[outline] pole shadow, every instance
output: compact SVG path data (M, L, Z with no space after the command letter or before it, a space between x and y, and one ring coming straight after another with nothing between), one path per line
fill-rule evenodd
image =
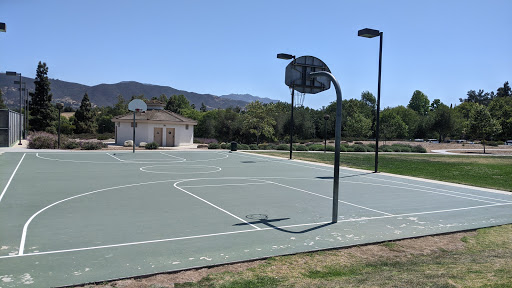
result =
M262 219L258 219L257 221L253 221L251 222L234 224L233 226L244 226L252 224L252 225L261 224L262 224L270 228L283 232L293 234L301 234L309 232L329 226L333 224L335 224L331 222L322 224L303 230L299 231L294 231L282 228L279 227L272 224L273 222L277 222L291 219L289 218L285 218L267 219L266 217L262 217ZM256 215L261 215L266 216L268 215L260 214L253 214ZM250 218L251 215L247 215L246 218Z

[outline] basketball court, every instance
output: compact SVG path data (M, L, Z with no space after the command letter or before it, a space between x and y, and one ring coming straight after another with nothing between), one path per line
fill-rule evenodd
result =
M280 159L247 153L209 150L205 151L161 151L76 152L4 153L0 158L0 249L0 287L41 287L73 285L250 260L260 258L458 231L512 223L512 194L503 192L352 169L340 169L338 223L331 224L333 180L333 166Z

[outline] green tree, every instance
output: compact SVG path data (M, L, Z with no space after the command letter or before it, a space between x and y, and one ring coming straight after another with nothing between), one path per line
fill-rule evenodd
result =
M128 108L128 104L122 95L118 95L117 98L117 102L114 106L112 110L112 116L116 116L123 115L127 114L129 112Z
M115 131L115 123L111 121L112 119L112 115L99 115L96 120L98 133L102 134L105 133L114 133Z
M0 89L0 109L7 109L7 107L4 103L4 101L2 96L2 92Z
M72 135L74 131L75 127L70 120L66 117L61 115L61 133L67 135ZM55 121L53 126L54 126L55 131L58 131L58 125L59 125L58 121Z
M486 153L485 148L485 140L501 132L501 128L500 124L496 120L492 118L490 113L486 107L482 105L478 105L471 113L468 125L468 133L472 138L481 140L484 147L484 154Z
M260 101L255 101L250 103L246 106L247 112L243 116L243 127L246 132L255 136L256 136L256 143L259 144L259 139L261 135L262 135L269 139L274 140L275 138L274 131L275 133L273 126L277 123L274 119L269 116L271 113L270 109L274 106L264 105Z
M175 113L181 114L181 111L186 109L190 109L190 103L184 95L172 95L168 101L166 105L165 110L168 110Z
M351 116L347 118L346 129L346 136L355 138L360 139L365 139L369 137L372 133L371 127L372 125L372 120L366 118L360 113L356 113Z
M30 111L31 116L29 122L31 129L38 131L44 131L48 128L52 128L55 121L58 119L57 110L51 103L52 99L52 94L50 94L50 82L47 75L48 73L48 68L46 64L39 62L36 72L36 77L34 82L35 86L34 93L31 94Z
M480 89L477 93L475 90L471 90L467 92L467 98L463 99L464 98L459 98L460 103L461 102L469 102L476 103L478 104L487 106L494 97L494 92L489 93L484 91Z
M512 95L512 91L508 81L504 83L503 87L498 88L497 91L496 97L500 98L501 97L511 97Z
M406 124L401 120L397 113L391 109L388 108L383 110L380 116L380 123L381 127L380 131L382 136L387 140L394 139L402 139L407 137L408 132L408 128Z
M439 136L439 141L441 142L451 133L455 126L455 119L452 115L452 110L448 106L440 102L435 105L433 104L433 109L431 113L429 113L429 118L430 130L436 132Z
M512 97L501 96L495 98L489 105L489 111L492 117L498 121L502 128L502 132L499 135L502 140L512 139Z
M84 133L94 133L96 129L95 116L94 112L92 110L92 106L87 93L85 93L82 100L79 109L75 113L75 133L79 134Z
M205 104L204 103L204 102L201 103L200 112L207 112L207 108Z
M407 107L415 111L419 114L421 115L425 115L428 113L430 106L430 102L427 96L422 92L418 90L415 90L411 98Z

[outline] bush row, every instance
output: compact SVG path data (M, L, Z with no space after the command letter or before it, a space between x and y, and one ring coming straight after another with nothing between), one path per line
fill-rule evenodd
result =
M392 145L383 145L379 147L379 151L384 152L404 152L427 153L426 149L419 145L413 146L405 144L394 144ZM260 145L252 144L249 145L245 144L237 144L237 150L276 150L289 151L289 144L271 144L265 143ZM344 143L340 145L340 152L375 152L375 144L364 144L360 142L356 142L355 144L351 145ZM325 148L324 144L313 144L299 145L295 144L291 147L293 151L324 151L324 149L331 152L335 152L335 146L329 145ZM210 143L207 149L231 149L231 143Z
M58 136L56 135L45 132L35 132L28 137L28 148L33 149L57 149L58 143ZM70 149L93 150L97 150L108 147L105 143L97 140L82 140L70 139L66 137L61 137L61 142L60 149Z

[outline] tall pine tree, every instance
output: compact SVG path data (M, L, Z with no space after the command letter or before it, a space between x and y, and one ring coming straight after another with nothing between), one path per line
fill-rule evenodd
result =
M82 99L81 104L79 108L75 113L75 133L79 134L86 133L95 133L96 128L96 124L94 120L95 117L87 92Z
M34 82L35 86L35 91L31 94L30 113L31 117L29 121L29 124L32 130L39 131L44 131L52 128L53 122L57 120L57 110L51 105L52 95L50 92L50 82L47 75L48 73L48 68L45 63L39 62L36 72L36 77Z

